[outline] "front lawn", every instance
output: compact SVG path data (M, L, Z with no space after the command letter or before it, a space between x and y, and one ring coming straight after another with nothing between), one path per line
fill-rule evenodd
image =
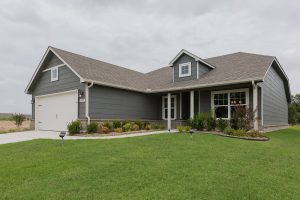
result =
M266 134L271 140L267 142L258 142L227 138L206 134L194 134L191 142L188 134L164 134L122 139L104 140L85 140L67 141L61 147L59 141L51 140L37 140L12 144L0 145L0 199L137 199L272 199L300 199L300 127L295 127L285 130Z

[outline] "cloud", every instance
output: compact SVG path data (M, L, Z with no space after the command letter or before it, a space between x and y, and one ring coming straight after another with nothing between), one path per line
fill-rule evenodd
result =
M74 0L30 1L1 0L0 5L0 61L0 90L3 96L0 106L0 112L19 112L30 113L30 97L23 92L42 56L47 46L51 45L143 72L147 72L166 65L183 48L187 49L203 58L241 51L271 55L275 55L286 71L290 79L292 93L300 93L300 82L298 77L300 73L298 57L300 53L300 15L298 11L300 7L300 2L294 0L288 1L278 0L275 4L273 0L258 1L239 1L235 0L223 1L196 1L192 0L180 1L169 0L163 1L148 0L144 1L130 0L119 1L113 0Z

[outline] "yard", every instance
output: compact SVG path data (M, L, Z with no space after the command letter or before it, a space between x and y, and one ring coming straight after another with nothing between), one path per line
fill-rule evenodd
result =
M258 142L235 139L205 134L194 134L191 141L188 134L165 134L122 139L104 140L90 140L66 141L62 147L57 140L37 140L12 144L0 145L0 199L153 199L281 199L300 199L300 127L292 127L291 129L266 134L272 139L267 142Z

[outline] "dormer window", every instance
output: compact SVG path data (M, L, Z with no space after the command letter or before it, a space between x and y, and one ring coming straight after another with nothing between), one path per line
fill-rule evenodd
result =
M51 68L51 82L59 80L58 79L58 67L55 67Z
M179 64L179 77L184 77L191 76L191 62L187 62L189 63L185 63Z

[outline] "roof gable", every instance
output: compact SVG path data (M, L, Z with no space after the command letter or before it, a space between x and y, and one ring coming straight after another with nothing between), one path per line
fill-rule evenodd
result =
M181 54L185 54L195 59L195 61L198 61L211 68L215 68L216 67L212 65L199 57L184 49L182 49L170 62L169 64L171 67L174 63L175 62L183 55Z

